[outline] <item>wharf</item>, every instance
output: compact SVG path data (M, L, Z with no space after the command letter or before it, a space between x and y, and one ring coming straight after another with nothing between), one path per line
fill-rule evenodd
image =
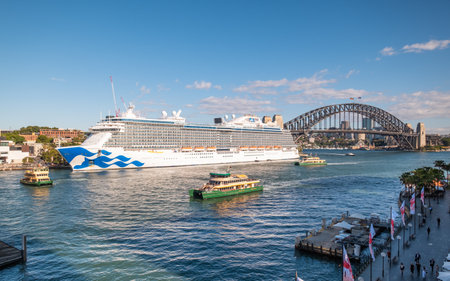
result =
M22 251L5 243L1 241L0 242L0 268L1 268L18 263L24 261L24 256L22 255Z
M366 218L359 215L350 216L344 213L339 221L335 217L327 227L325 219L322 223L322 229L316 232L316 230L308 231L306 237L297 237L295 247L298 251L312 253L338 259L342 259L342 245L344 244L350 259L356 267L354 272L363 271L369 259L368 248L368 242L370 224L372 223L377 234L373 242L376 253L386 246L389 240L389 223L382 221L377 217Z

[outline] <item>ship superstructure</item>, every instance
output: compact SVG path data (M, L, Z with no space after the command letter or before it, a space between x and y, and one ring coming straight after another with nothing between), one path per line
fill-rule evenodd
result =
M137 116L134 112L134 106L130 105L127 111L120 116L108 116L89 129L91 134L81 146L57 148L61 154L70 164L73 170L93 170L98 169L154 167L193 165L273 160L292 159L298 157L298 153L290 132L279 127L273 122L263 123L259 117L252 115L237 117L233 116L230 121L226 118L215 118L215 125L193 124L187 123L184 118L180 116L181 111L173 112L170 117L164 110L160 119L150 119Z

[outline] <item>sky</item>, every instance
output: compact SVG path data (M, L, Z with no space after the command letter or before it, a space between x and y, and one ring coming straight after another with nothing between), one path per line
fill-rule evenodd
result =
M118 106L124 111L124 103L132 102L141 116L158 119L163 111L182 110L181 116L189 122L212 124L214 117L251 113L259 116L281 114L285 122L320 106L352 102L351 98L362 97L357 101L382 108L415 127L418 122L424 122L428 133L450 134L450 1L254 1L217 0L213 1L85 1L81 0L49 1L17 1L3 0L0 4L0 129L7 130L33 125L87 130L103 116L115 113L109 76L113 77Z

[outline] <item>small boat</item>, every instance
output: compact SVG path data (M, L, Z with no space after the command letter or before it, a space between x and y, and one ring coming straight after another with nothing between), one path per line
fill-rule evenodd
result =
M327 164L326 160L320 159L319 157L310 155L308 156L306 156L302 157L300 161L294 163L295 165L304 166L323 165L327 165Z
M53 181L49 178L49 168L47 167L36 167L26 171L23 179L20 180L21 183L26 185L41 186L48 185L52 185Z
M250 179L245 175L236 175L228 173L210 173L210 178L209 182L205 184L199 189L193 189L189 190L190 197L200 199L205 199L221 197L247 193L251 192L262 191L264 186L260 185L260 180L254 179Z
M355 156L355 154L353 153L347 153L344 155L349 156Z

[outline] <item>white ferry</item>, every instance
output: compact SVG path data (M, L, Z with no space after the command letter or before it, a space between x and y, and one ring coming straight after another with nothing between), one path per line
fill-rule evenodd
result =
M108 116L89 129L91 134L80 146L64 147L57 148L61 154L71 166L74 171L131 168L158 167L246 162L260 162L266 160L281 160L298 158L298 152L290 132L281 128L274 122L263 123L259 117L252 115L247 115L240 117L232 116L231 121L226 118L215 118L215 125L203 125L186 123L184 118L180 116L181 111L175 112L170 117L164 110L160 119L149 119L137 116L133 113L134 107L131 103L128 110L120 116Z

